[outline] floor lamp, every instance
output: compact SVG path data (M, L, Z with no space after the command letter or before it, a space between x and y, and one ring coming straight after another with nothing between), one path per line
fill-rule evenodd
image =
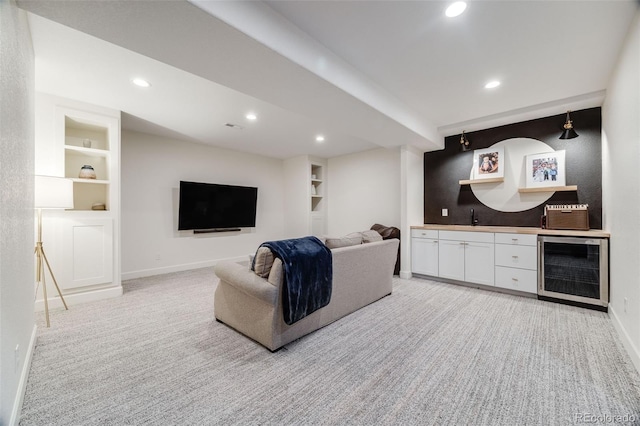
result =
M38 237L35 249L36 261L36 276L38 288L42 284L46 317L46 326L50 327L48 304L47 289L45 281L44 267L45 263L53 280L53 281L64 307L68 310L67 306L45 253L42 241L42 209L73 209L73 182L67 178L35 175L35 207L37 211L38 223ZM36 287L36 296L38 291Z

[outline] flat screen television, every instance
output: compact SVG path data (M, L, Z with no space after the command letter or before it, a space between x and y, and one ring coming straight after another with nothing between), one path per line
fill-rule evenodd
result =
M180 181L178 224L178 230L223 230L250 227L255 227L256 220L257 188L240 186Z

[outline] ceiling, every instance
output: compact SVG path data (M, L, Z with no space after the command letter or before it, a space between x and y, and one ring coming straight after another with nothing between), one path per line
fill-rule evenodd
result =
M309 154L328 158L378 147L412 145L424 151L442 148L445 136L602 104L610 74L639 4L633 0L605 1L471 1L462 16L448 19L443 12L450 2L432 1L230 1L18 0L19 7L28 10L36 61L36 90L121 110L124 128L278 158ZM153 84L146 90L130 84L134 77L143 77ZM496 78L503 84L492 90L483 88L485 83ZM249 122L244 116L252 111L259 119ZM324 143L314 142L317 134L325 135Z

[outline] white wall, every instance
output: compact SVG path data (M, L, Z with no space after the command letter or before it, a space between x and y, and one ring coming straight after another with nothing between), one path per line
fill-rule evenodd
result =
M310 182L307 176L310 176L309 167L309 159L307 155L290 158L283 161L284 174L284 184L285 202L284 207L287 220L285 220L285 230L286 238L298 238L304 236L309 235L310 225L310 213L309 188Z
M640 11L637 15L607 89L607 94L603 108L603 227L611 233L610 246L610 314L636 367L640 372L640 261L640 221L638 217L640 210L640 182L638 178L638 169L640 162L640 73Z
M284 196L283 165L280 160L140 133L123 131L121 152L122 242L121 246L123 279L207 266L223 259L246 259L248 254L255 252L259 244L265 241L284 238ZM250 186L258 187L257 221L254 229L241 232L202 234L195 237L191 231L177 231L177 212L180 180Z
M400 228L401 224L401 164L399 148L387 149L382 148L333 158L328 160L329 201L328 206L328 235L339 236L352 232L366 230L376 223Z
M413 146L403 146L401 150L401 251L401 265L400 276L404 278L411 278L411 252L410 227L424 223L424 153Z
M13 1L0 0L0 153L0 298L0 424L7 425L15 424L20 410L27 376L31 350L35 340L33 231L34 227L33 193L34 123L34 56L25 14L17 8ZM16 346L19 354L15 359Z

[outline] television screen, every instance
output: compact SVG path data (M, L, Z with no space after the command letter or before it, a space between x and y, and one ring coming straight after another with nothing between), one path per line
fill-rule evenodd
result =
M178 230L200 230L234 228L255 227L256 219L257 187L250 187L204 183L180 181L179 209L178 220Z

